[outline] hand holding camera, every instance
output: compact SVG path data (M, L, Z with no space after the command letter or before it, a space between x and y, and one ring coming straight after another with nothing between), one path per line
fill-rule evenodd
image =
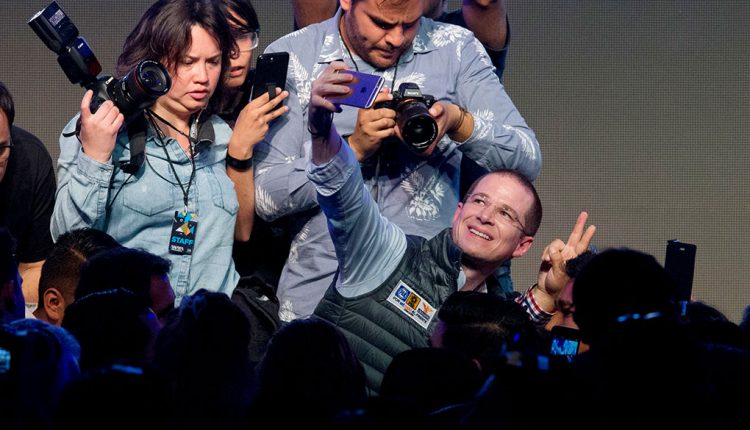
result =
M422 94L418 84L406 82L400 85L398 90L394 92L392 100L374 104L376 109L386 108L396 111L396 121L401 139L413 150L418 153L424 153L436 139L438 134L438 126L435 120L430 114L428 110L435 102L434 97Z
M309 117L310 131L326 128L318 118L321 108L331 112L340 112L340 104L360 107L353 133L346 139L359 161L366 159L376 153L384 139L395 136L405 143L409 149L421 156L430 156L438 142L446 132L452 133L452 138L460 138L464 140L470 136L463 128L471 129L471 117L467 112L455 105L445 102L437 102L433 96L423 94L417 84L409 82L401 83L398 90L392 93L387 88L377 93L383 80L378 76L349 71L343 62L332 62L313 84ZM462 127L465 122L468 127Z
M144 60L135 65L126 75L119 79L106 75L99 76L102 67L85 39L79 35L78 29L55 1L36 13L27 23L47 47L58 55L57 61L72 84L79 84L88 90L84 96L81 106L81 127L79 135L84 151L98 161L104 162L108 160L114 147L117 132L122 125L142 116L141 113L171 88L171 78L165 67L157 61ZM131 159L120 166L127 171L136 171L143 162L143 147L146 143L140 143L137 148L131 143L130 151ZM113 137L111 129L116 126Z
M383 140L397 135L396 126L396 111L389 109L359 109L357 117L357 122L353 133L348 139L349 144L358 160L362 161L368 158L378 151ZM389 103L392 99L392 95L387 88L378 94L375 100L375 106L382 103Z
M93 96L93 90L87 90L81 102L80 131L79 138L83 148L83 152L93 159L100 162L105 163L108 161L114 149L118 132L124 121L124 116L111 100L106 101L100 104L96 112L92 112L91 107Z
M78 29L54 0L51 4L33 16L28 23L31 28L48 47L58 55L58 62L71 83L78 84L94 92L94 97L91 104L91 111L95 112L104 101L111 100L128 119L139 114L146 108L152 105L157 98L167 93L171 86L171 79L165 67L155 60L143 60L119 80L107 75L98 76L102 69L91 48L83 37L80 38Z
M407 82L401 84L391 100L374 104L376 109L386 108L396 112L397 135L412 151L422 156L427 156L431 155L438 142L442 139L443 135L449 132L454 134L450 138L465 140L470 135L457 135L461 130L464 123L471 129L471 123L466 121L470 115L457 106L447 102L440 102L430 95L422 94L418 84Z
M361 161L373 155L379 148L382 141L389 137L395 136L405 143L409 149L420 155L429 156L442 134L443 127L439 127L438 120L442 126L447 119L441 104L435 102L434 97L422 94L417 84L411 83L402 83L396 92L391 93L387 88L376 97L373 109L360 109L354 132L349 138L349 143L358 159ZM435 117L431 116L430 107L434 112Z

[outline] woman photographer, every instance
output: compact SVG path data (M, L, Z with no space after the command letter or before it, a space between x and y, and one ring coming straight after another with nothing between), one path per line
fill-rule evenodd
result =
M52 223L52 234L56 237L66 231L87 226L104 230L125 246L140 248L169 259L172 264L169 277L178 299L201 288L230 294L239 278L231 258L232 245L235 237L247 239L254 210L252 198L252 148L266 133L252 124L233 134L231 128L209 108L209 100L218 95L232 55L238 48L228 30L230 26L215 0L159 0L147 10L128 37L118 61L117 76L123 77L143 60L158 60L165 66L172 81L171 88L142 113L125 118L113 101L106 101L93 113L90 108L92 93L88 90L81 103L80 119L73 118L61 135L57 198ZM139 132L145 133L145 162L136 170L122 168L131 158L130 150L137 146ZM269 101L267 95L258 99L257 110L267 122L281 113L271 113L281 98Z

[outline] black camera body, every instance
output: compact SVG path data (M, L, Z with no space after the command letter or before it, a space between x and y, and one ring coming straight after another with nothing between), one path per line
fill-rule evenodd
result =
M436 101L432 95L424 95L417 84L409 82L400 83L399 89L393 92L393 99L376 104L374 108L388 108L396 111L396 119L403 139L410 149L421 154L433 143L438 133L438 127L436 122L429 113L428 110Z
M54 0L44 9L35 14L27 23L48 48L58 55L57 61L72 84L78 84L94 92L90 109L94 113L104 101L111 99L125 117L127 122L146 108L152 105L157 98L167 93L171 86L171 79L166 69L158 61L148 60L141 61L120 80L110 76L98 76L103 69L86 40L80 36L77 28Z

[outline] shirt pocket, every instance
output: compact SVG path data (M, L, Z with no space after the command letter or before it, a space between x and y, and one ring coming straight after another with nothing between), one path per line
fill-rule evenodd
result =
M226 168L224 163L217 163L210 166L208 180L210 188L213 204L233 216L237 214L239 207L237 196L234 188L234 184L228 176L226 172Z
M122 191L123 195L123 205L128 208L143 215L150 216L156 215L165 212L174 210L175 206L175 187L167 184L162 181L156 184L150 181L139 181L124 187Z

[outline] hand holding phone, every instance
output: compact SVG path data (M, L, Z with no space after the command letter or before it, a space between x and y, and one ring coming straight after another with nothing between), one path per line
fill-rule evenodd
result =
M344 97L329 97L330 101L335 104L340 104L362 108L370 108L373 104L375 99L382 88L384 81L383 77L351 70L343 70L339 73L348 73L354 76L354 79L346 85L350 87L351 91L349 95Z

